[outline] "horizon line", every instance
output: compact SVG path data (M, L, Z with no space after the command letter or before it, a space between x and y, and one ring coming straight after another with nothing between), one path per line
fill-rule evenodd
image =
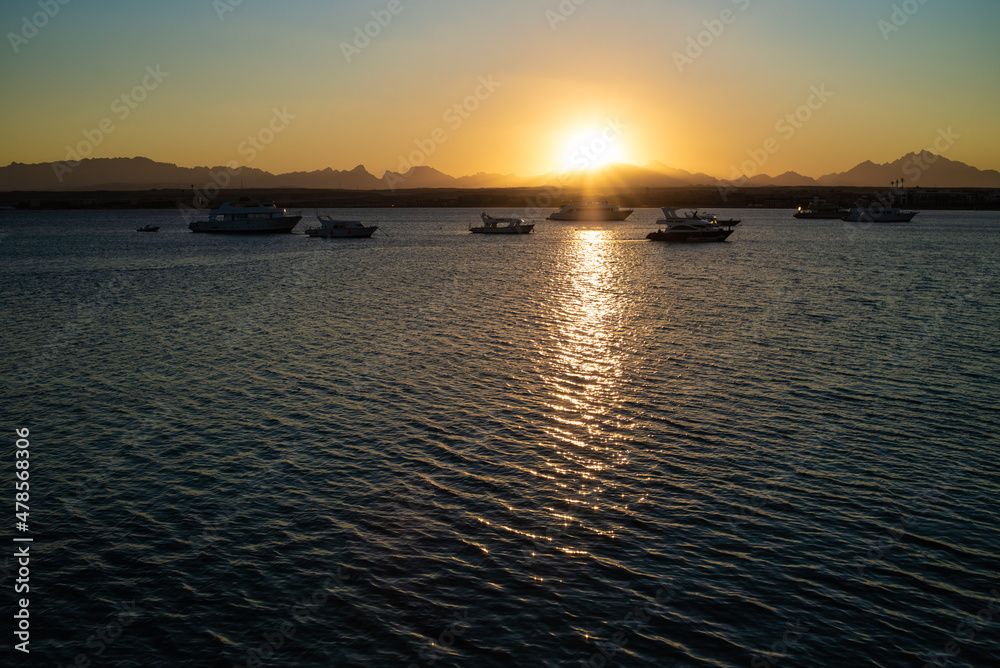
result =
M834 175L843 174L867 163L877 166L884 167L912 156L919 156L925 153L984 172L1000 172L996 169L979 167L960 161L947 159L944 155L925 148L919 152L911 151L889 162L879 163L870 159L862 160L846 170L828 172L814 177L792 169L773 175L762 172L748 176L742 173L738 179L732 179L701 172L693 172L669 165L660 160L654 160L644 165L622 162L609 163L601 166L564 170L556 170L528 176L522 176L515 173L490 172L481 170L471 174L455 176L430 165L415 165L406 172L398 172L388 169L383 170L382 177L374 173L362 162L352 168L339 169L331 166L309 170L301 169L279 172L248 165L234 165L235 160L224 164L187 166L176 163L159 160L142 155L103 157L83 157L78 161L67 160L29 163L13 160L6 167L17 165L28 166L70 164L72 170L82 162L105 160L146 160L157 164L170 165L180 169L208 169L225 168L233 170L252 169L275 176L285 176L298 173L305 174L328 171L348 173L360 168L376 179L384 181L389 174L408 175L419 169L429 169L452 179L461 180L481 175L514 178L525 180L547 178L565 175L597 174L618 167L641 169L656 172L663 176L670 176L649 166L658 164L667 169L679 171L691 175L702 174L723 183L736 184L760 177L777 178L786 175L793 175L814 180Z

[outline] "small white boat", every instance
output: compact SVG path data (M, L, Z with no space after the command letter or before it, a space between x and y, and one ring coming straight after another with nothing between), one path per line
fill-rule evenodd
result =
M848 222L885 223L909 222L920 212L912 211L902 211L899 207L871 204L859 200L851 209L847 216L842 219Z
M483 212L481 216L484 225L480 227L470 227L470 231L474 233L489 234L529 234L535 225L531 223L526 223L523 219L515 218L495 218Z
M550 215L547 220L566 221L624 221L634 210L623 209L606 201L589 201L563 205L559 211Z
M664 228L648 234L646 239L671 243L691 243L720 242L724 241L732 234L734 225L739 225L741 221L732 219L721 221L715 216L710 214L699 215L697 209L687 211L682 215L678 214L678 209L666 207L662 209L666 218L656 221Z
M258 234L275 233L290 233L302 216L287 216L284 208L279 208L273 204L266 205L244 199L235 204L227 202L218 208L210 210L208 219L204 221L197 221L190 223L189 227L193 232Z
M370 238L379 226L366 226L362 221L352 221L335 219L328 215L318 215L317 219L321 222L321 226L306 229L304 233L313 238Z
M144 226L136 229L139 232L157 232L160 228L160 226L149 224Z

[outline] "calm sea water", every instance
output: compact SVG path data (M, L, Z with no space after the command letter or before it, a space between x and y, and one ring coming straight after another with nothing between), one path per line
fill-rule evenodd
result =
M737 211L744 221L726 244L671 246L642 241L660 212L640 209L626 224L540 223L528 237L483 237L466 232L478 210L389 210L338 212L383 226L372 240L315 240L296 235L247 238L191 234L177 212L5 212L0 219L3 416L11 481L15 426L31 430L31 664L114 666L850 666L1000 666L1000 472L997 427L1000 410L1000 218L996 213L923 213L911 224L847 228L841 221L797 222L785 211ZM6 613L3 652L19 661ZM134 232L146 222L164 226L156 235Z

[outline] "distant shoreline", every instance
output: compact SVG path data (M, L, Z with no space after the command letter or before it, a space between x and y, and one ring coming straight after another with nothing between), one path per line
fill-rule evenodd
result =
M542 187L525 188L374 190L368 191L288 188L226 189L210 200L199 202L189 189L62 191L20 191L0 192L0 207L14 207L18 210L79 210L208 208L244 197L254 200L272 202L289 209L336 208L460 208L555 209L565 203L593 199L606 199L627 208L685 207L797 209L818 196L840 206L850 206L854 201L887 190L869 187L765 186L726 189L715 186L687 186L681 187L636 188L588 193L576 188L562 190ZM1000 189L972 188L963 189L907 188L904 201L896 203L905 208L928 210L1000 210Z

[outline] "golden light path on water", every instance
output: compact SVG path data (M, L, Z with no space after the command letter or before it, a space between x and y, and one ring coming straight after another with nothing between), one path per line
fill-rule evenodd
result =
M616 469L629 464L627 430L621 423L622 387L628 373L626 359L628 351L623 321L630 301L622 298L621 242L606 228L564 230L569 234L550 250L558 259L558 270L552 273L529 308L539 323L539 338L528 365L539 391L535 411L529 419L535 442L533 461L520 465L522 471L538 480L529 496L505 504L507 511L519 515L517 522L498 523L482 515L476 518L484 524L532 541L529 553L532 560L557 553L574 558L593 558L593 539L613 539L628 508L621 495L615 499ZM533 580L548 579L539 573L530 574Z
M564 508L545 508L562 525L583 524L589 531L611 536L615 533L601 528L607 521L593 524L593 518L607 511L609 505L607 475L616 467L627 465L629 460L616 423L624 369L623 350L619 326L625 305L614 289L618 281L615 249L618 244L605 229L578 229L565 245L565 275L560 279L551 308L554 329L548 373L542 379L546 387L545 409L550 419L545 424L548 453L541 474L552 478L559 489ZM561 551L571 554L589 554L585 551L564 547Z
M922 213L915 225L870 228L848 245L840 220L803 226L784 211L740 211L746 225L732 243L676 247L642 241L659 213L649 209L625 224L545 224L533 235L483 239L466 231L477 210L410 210L354 212L359 219L382 217L389 235L357 244L339 240L205 238L191 233L175 212L7 212L11 244L0 244L7 356L0 364L17 385L7 401L48 455L38 473L55 510L46 522L52 602L46 606L45 660L63 665L82 652L92 626L134 597L146 611L112 649L149 667L244 664L281 620L292 619L298 632L272 659L288 665L747 666L922 665L995 590L1000 454L995 434L1000 320L1000 215L982 212ZM962 665L997 666L995 634L983 633L960 647ZM813 629L786 652L771 651L795 623ZM163 225L159 236L134 233L144 224Z

